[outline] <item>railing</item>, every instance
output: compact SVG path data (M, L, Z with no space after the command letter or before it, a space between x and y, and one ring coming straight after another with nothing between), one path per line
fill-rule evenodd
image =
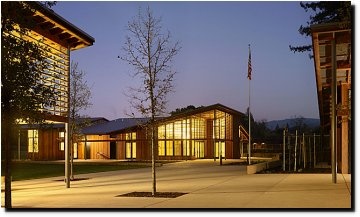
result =
M100 156L104 159L110 159L110 157L101 152L97 152L96 156L97 155L98 158Z

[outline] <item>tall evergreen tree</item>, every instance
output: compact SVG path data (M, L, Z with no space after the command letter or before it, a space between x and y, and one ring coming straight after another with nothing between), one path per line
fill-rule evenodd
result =
M298 31L302 35L307 37L311 35L311 31L310 26L316 24L322 24L327 23L340 22L344 23L344 27L351 28L352 12L351 1L321 1L317 2L300 2L300 6L306 11L304 12L310 12L311 14L308 21L307 21L306 25L301 25ZM312 52L312 44L307 44L309 45L305 45L295 46L289 45L290 50L294 52L307 52L305 51ZM313 54L309 54L311 58Z

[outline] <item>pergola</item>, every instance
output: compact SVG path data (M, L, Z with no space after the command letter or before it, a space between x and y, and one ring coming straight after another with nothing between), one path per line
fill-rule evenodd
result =
M329 23L327 24L319 24L311 26L315 70L320 118L322 131L323 134L330 134L331 152L333 175L333 181L336 182L336 175L337 169L343 173L349 173L349 166L350 148L349 138L351 114L351 63L352 51L351 46L352 40L351 23Z

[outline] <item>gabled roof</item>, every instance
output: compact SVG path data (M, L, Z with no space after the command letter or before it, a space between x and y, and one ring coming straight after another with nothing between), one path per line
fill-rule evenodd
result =
M115 120L107 122L86 127L82 129L82 134L89 135L102 135L111 134L124 130L134 127L136 127L149 121L149 118L120 118Z
M115 120L99 124L95 124L91 126L82 129L82 134L89 135L106 135L113 134L132 128L145 124L151 119L149 118L120 118ZM193 110L183 112L167 117L162 117L156 119L157 124L161 124L163 122L169 121L177 119L191 116L195 116L199 114L203 114L209 118L213 118L214 113L211 111L215 110L242 117L244 114L235 110L220 104L215 104L213 105L200 107Z
M218 103L209 106L205 106L199 107L195 109L178 113L174 115L162 119L159 121L168 121L176 119L199 114L209 112L213 110L217 110L223 112L225 112L232 115L243 116L244 116L244 114L238 111L228 107ZM211 115L213 115L213 113L208 113Z

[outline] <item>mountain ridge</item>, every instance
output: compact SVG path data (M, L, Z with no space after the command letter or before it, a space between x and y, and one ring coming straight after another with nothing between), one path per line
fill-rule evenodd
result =
M291 128L295 126L296 126L296 122L300 119L302 119L303 123L307 125L307 126L311 128L315 128L320 126L320 119L312 118L287 118L289 119L277 120L267 121L266 123L266 127L271 130L275 130L275 129L278 124L279 128L285 128L287 124L288 125L290 129Z

